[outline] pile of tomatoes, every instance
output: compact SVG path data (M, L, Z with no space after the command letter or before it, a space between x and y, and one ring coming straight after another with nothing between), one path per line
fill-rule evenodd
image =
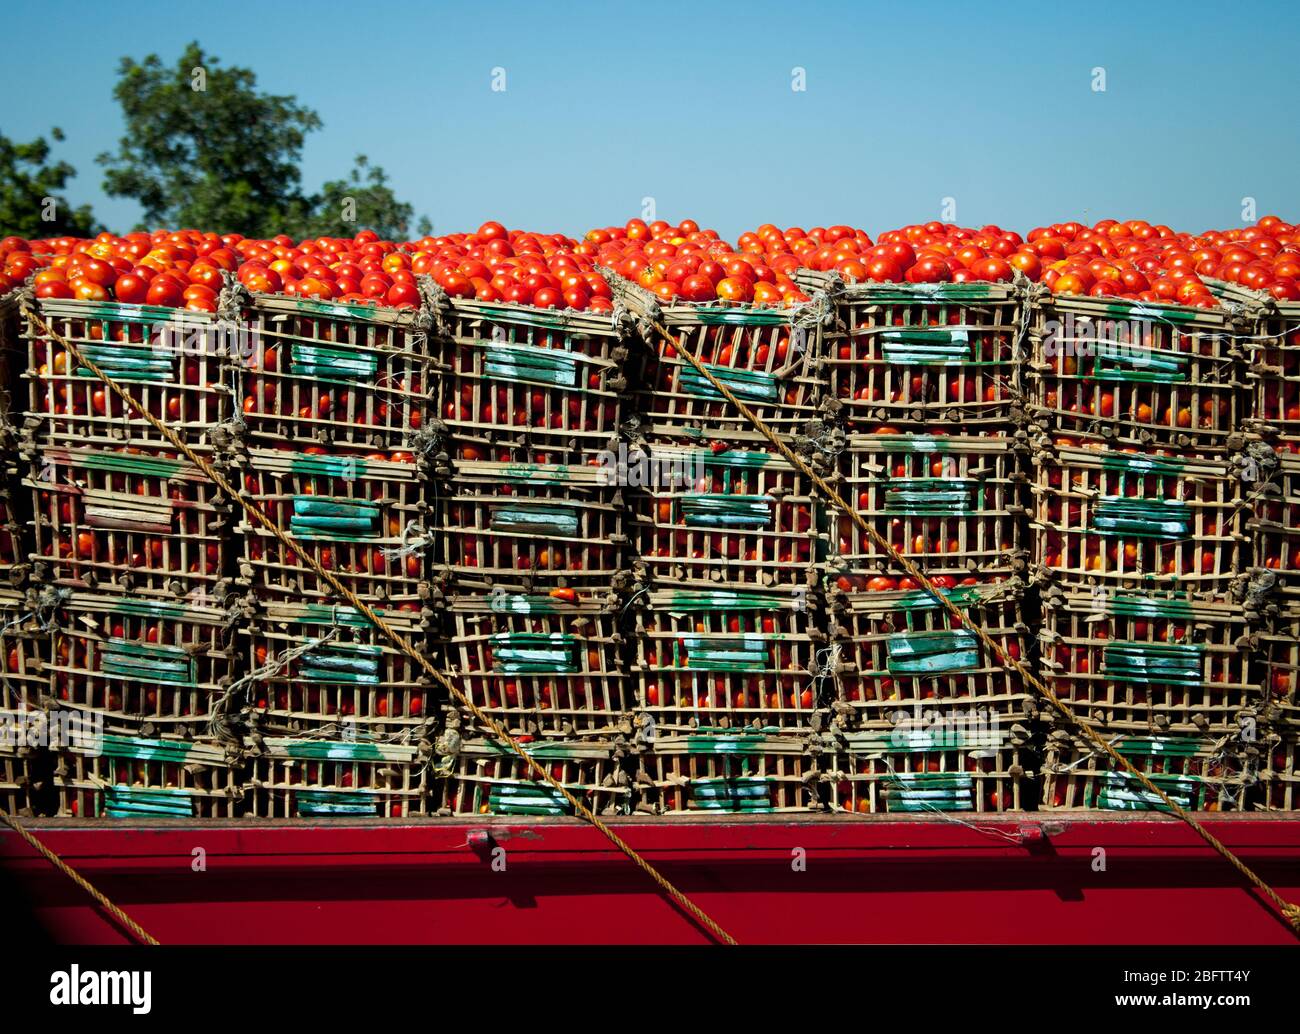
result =
M674 226L661 220L648 223L634 218L622 226L589 230L579 250L596 256L599 264L640 285L665 301L709 302L718 300L776 306L793 306L810 300L789 275L801 265L796 255L787 254L778 262L768 263L759 251L743 253L720 239L714 230L701 230L694 220L686 219Z

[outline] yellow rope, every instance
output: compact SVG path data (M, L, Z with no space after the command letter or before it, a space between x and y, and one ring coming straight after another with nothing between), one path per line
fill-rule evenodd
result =
M650 324L702 376L746 417L767 440L853 521L856 526L918 582L964 627L970 629L1003 665L1013 669L1091 742L1159 798L1170 811L1185 822L1271 901L1290 924L1294 933L1300 938L1300 906L1286 901L1227 847L1114 748L1096 731L1080 723L1071 709L1019 661L1006 655L984 628L973 622L911 561L896 549L841 497L838 491L815 471L783 441L724 383L691 354L673 334L657 320Z
M157 946L159 942L80 874L21 825L16 818L0 809L0 818L57 868L84 890L115 918L122 925L132 932L140 943Z
M92 373L193 463L224 492L302 561L337 594L362 614L399 649L453 696L515 753L539 776L556 790L574 807L575 811L603 834L682 908L723 943L735 946L736 940L644 859L531 756L502 726L482 711L454 684L377 613L302 548L256 504L239 493L226 478L160 420L148 412L143 406L74 345L51 329L35 312L25 305L24 314L43 336L64 346L80 365Z

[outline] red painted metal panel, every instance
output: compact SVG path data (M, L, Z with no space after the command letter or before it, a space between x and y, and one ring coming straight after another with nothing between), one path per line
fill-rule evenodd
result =
M976 826L944 819L747 817L743 822L617 820L621 835L742 943L791 942L1168 943L1284 943L1295 940L1284 923L1186 825L1160 816L1038 814L982 819ZM596 830L570 819L521 823L487 819L477 823L433 821L400 825L280 823L274 825L167 823L150 825L31 823L32 830L164 943L690 943L709 939ZM117 943L127 937L71 882L8 830L0 839L0 866L15 878L39 922L60 943ZM1244 815L1215 818L1208 826L1289 900L1300 900L1300 820ZM206 871L193 871L195 848L206 853ZM504 849L504 872L492 866L493 848ZM1096 848L1105 850L1105 871L1093 868Z

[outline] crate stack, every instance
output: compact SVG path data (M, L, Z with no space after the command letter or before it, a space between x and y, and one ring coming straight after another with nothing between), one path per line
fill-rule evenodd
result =
M1252 415L1247 427L1259 437L1245 463L1250 516L1248 525L1253 549L1253 573L1270 591L1255 601L1257 613L1252 625L1258 660L1257 673L1267 705L1268 731L1261 749L1258 806L1269 811L1300 808L1300 765L1297 758L1300 735L1300 303L1284 301L1234 285L1217 284L1212 286L1228 303L1258 317L1246 342Z
M1011 284L843 284L836 275L802 270L795 281L833 300L835 317L824 348L830 395L838 401L844 447L837 457L838 489L874 532L919 569L953 605L987 629L1005 655L1029 663L1032 643L1026 605L1028 556L1020 346L1025 322L1022 293ZM833 808L858 812L941 810L996 812L1024 806L1033 800L1032 734L1037 702L1027 686L846 514L831 506L827 514L827 552L822 569L829 604L833 682L840 754L830 783Z
M430 484L436 447L436 358L432 347L430 305L405 310L259 294L246 303L247 349L231 371L243 412L231 450L240 490L365 605L428 657L433 649L434 520ZM443 695L419 663L396 648L370 621L258 522L241 513L236 581L241 594L236 640L243 675L223 706L247 740L250 814L263 818L434 814L440 806L440 783L429 771L436 719Z
M829 723L830 681L816 570L824 551L824 509L804 477L678 351L680 344L790 445L821 470L828 470L831 442L820 362L824 312L816 307L778 308L743 303L665 304L635 285L614 276L616 300L633 312L645 334L633 360L636 413L627 423L627 498L637 591L628 612L629 650L640 726L636 763L637 808L655 813L787 810L823 806L828 794L806 792L804 776L817 770L807 750Z
M198 467L53 340L25 320L19 323L26 397L18 453L32 516L27 561L30 571L28 624L38 656L28 670L43 686L41 705L49 724L49 751L30 758L37 812L90 817L125 815L226 816L242 808L241 749L233 735L213 726L214 705L235 678L236 665L229 641L226 606L232 568L230 508ZM212 314L144 305L38 298L30 302L42 320L113 378L208 462L224 465L223 428L234 412L225 370L230 324Z
M1044 679L1084 726L1096 731L1185 808L1230 811L1244 807L1258 768L1257 734L1262 702L1251 664L1251 556L1245 464L1253 442L1241 429L1250 404L1241 334L1246 325L1236 311L1067 296L1042 296L1035 299L1029 378L1034 504L1034 573L1042 594L1041 662ZM1052 711L1044 762L1043 809L1149 809L1163 805Z
M629 585L623 481L619 477L618 428L624 416L628 320L607 312L545 310L526 305L443 298L438 313L439 424L444 434L433 491L439 531L436 588L441 604L440 639L449 674L480 713L524 742L539 761L593 810L628 812L631 800L622 760L634 710L620 620ZM490 729L465 707L448 707L447 753L439 755L447 809L454 814L569 814L572 807L512 752L500 748Z

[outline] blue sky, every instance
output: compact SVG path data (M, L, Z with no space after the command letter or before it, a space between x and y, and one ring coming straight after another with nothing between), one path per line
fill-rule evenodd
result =
M140 216L133 202L105 197L94 155L115 147L122 125L111 91L119 58L157 52L169 65L191 38L228 65L250 66L267 92L291 93L321 114L325 128L309 137L301 169L309 190L345 172L358 151L385 167L397 192L443 232L476 227L482 220L571 233L638 215L647 196L663 219L694 218L729 237L768 220L782 225L850 222L873 231L941 216L943 198L955 199L957 222L1024 229L1056 218L1144 217L1190 231L1241 224L1243 197L1255 197L1259 213L1300 220L1299 4L1206 1L993 7L972 3L728 2L388 4L135 2L128 5L49 1L9 6L0 57L1 132L22 141L60 125L69 138L55 153L79 169L69 199L92 204L102 222L124 231ZM493 68L506 69L506 91L491 90ZM805 69L806 91L791 90L793 69ZM1092 90L1095 67L1105 68L1106 92Z

